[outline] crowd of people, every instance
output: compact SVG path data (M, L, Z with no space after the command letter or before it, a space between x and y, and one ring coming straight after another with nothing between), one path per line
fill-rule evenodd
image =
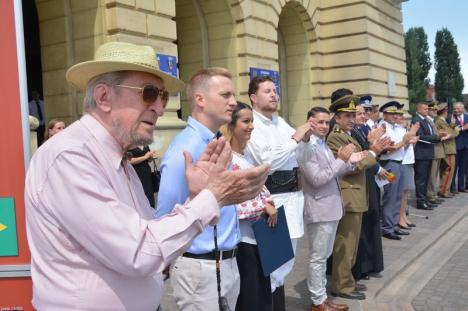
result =
M356 281L378 275L383 269L382 237L398 241L415 227L408 217L408 198L411 190L416 190L416 208L429 210L467 187L468 118L461 103L454 104L454 116L448 119L448 104L418 103L415 117L408 115L397 100L376 106L369 95L359 97L345 87L332 93L329 107L312 107L304 118L304 123L295 129L278 115L278 96L274 81L268 76L253 77L248 86L249 103L237 102L231 73L224 68L206 68L195 73L186 84L158 69L153 48L120 42L109 42L99 47L93 60L75 65L67 71L67 81L85 92L83 117L43 144L34 155L27 174L25 194L28 237L32 257L33 305L38 310L157 310L163 291L163 274L170 279L178 310L286 310L284 283L294 264L293 258L269 275L264 275L253 225L260 217L265 217L270 228L278 224L278 207L283 207L294 253L299 239L306 233L309 243L307 286L310 293L311 310L348 310L348 305L335 303L327 294L327 269L331 276L331 295L350 299L365 299L365 285ZM144 179L149 178L147 164L154 154L149 148L157 119L162 116L171 94L185 89L192 110L186 126L173 140L162 158L160 187L156 202L151 188L145 190Z

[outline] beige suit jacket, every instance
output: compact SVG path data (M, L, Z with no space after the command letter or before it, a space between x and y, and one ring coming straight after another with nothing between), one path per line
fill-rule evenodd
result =
M336 221L340 219L343 215L343 207L339 185L338 178L348 172L352 171L353 167L351 164L345 162L340 159L335 159L333 153L325 143L326 152L316 141L311 140L309 143L302 143L296 150L296 157L298 162L304 196L304 220L306 224L319 222Z

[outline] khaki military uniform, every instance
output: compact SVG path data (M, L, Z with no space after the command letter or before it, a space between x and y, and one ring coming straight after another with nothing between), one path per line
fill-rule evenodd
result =
M439 174L441 160L445 158L444 146L442 142L434 143L434 158L432 162L430 177L427 184L427 197L430 202L436 200L437 196L436 185ZM440 135L434 119L434 122L428 120L429 124L433 129L435 135Z
M355 290L355 281L353 276L351 270L355 263L361 229L362 215L368 208L368 199L366 187L366 170L372 167L376 164L376 159L370 152L367 157L356 165L354 171L345 176L340 179L340 186L345 214L339 223L336 236L333 252L332 285L332 291L335 293L349 293ZM336 156L338 149L351 143L356 146L356 153L362 150L357 141L345 132L336 126L327 138L327 144Z
M442 117L437 117L435 120L435 125L439 131L445 131L453 137L449 139L442 142L443 147L445 156L441 161L440 168L440 182L439 187L440 192L446 195L450 192L450 187L453 177L455 170L456 143L455 138L459 133L459 129L453 125L449 125L446 120Z

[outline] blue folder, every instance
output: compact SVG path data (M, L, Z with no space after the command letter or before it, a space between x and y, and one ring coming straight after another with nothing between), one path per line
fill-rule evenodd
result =
M264 276L268 276L275 270L290 260L294 258L294 254L291 241L285 214L284 207L280 206L277 210L278 218L276 226L270 228L265 217L261 217L256 221L252 225L258 248L260 260Z

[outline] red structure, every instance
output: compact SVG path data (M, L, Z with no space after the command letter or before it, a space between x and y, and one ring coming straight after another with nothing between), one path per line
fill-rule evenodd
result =
M15 0L1 0L0 5L0 37L2 49L0 60L0 67L2 71L0 78L0 96L2 120L0 127L1 156L0 165L0 302L0 310L31 310L32 286L29 269L30 265L30 255L26 238L24 198L24 182L26 167L29 160L29 127L27 107L27 90L24 66L24 50L17 48L22 45L23 40L21 10L21 1Z

